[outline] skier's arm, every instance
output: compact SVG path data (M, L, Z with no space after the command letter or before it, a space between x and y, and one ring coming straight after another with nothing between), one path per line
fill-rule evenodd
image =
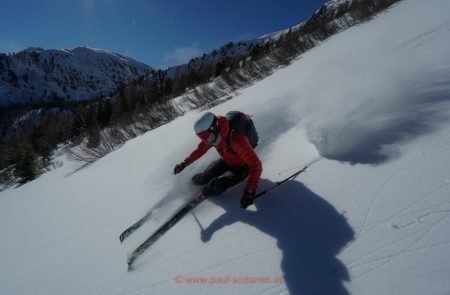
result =
M212 146L202 141L198 144L197 148L184 160L188 165L189 165L198 159L206 153L211 147Z
M249 175L246 188L248 190L254 192L256 191L262 172L262 164L259 158L250 144L246 136L238 133L234 133L232 140L232 147L243 160L249 168Z

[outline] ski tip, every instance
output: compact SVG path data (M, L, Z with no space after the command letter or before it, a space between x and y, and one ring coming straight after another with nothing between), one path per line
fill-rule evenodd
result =
M124 232L120 234L119 239L121 243L127 238L130 234L129 230L128 230L124 231Z
M135 257L134 257L130 255L127 258L127 271L130 272L133 270L133 262L135 261Z
M130 272L133 270L133 261L135 261L129 258L127 260L127 271Z

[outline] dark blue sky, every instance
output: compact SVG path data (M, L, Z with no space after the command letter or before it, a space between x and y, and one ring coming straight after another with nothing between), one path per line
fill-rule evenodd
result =
M269 33L290 27L304 20L314 12L326 0L281 0L277 1L243 0L213 1L199 0L67 0L0 0L1 15L0 20L0 52L4 53L21 50L28 47L59 48L71 48L82 46L105 49L126 55L157 68L183 63L194 57L210 51L230 41L248 40Z

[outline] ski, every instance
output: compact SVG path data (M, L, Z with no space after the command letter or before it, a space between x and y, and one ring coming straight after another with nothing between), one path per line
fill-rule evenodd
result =
M134 261L153 245L157 241L170 229L177 223L192 210L200 204L204 199L203 195L199 194L190 202L182 208L172 217L155 232L140 245L129 255L127 261L128 267L128 271L131 271Z
M150 217L152 213L152 211L149 211L148 213L120 234L119 238L121 243L130 235L134 232L146 222Z

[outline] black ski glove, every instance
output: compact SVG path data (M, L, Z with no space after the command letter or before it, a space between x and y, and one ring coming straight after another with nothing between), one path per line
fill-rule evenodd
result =
M177 174L184 170L188 165L188 163L184 161L178 164L174 167L174 174Z
M240 207L245 209L249 206L253 204L254 200L255 192L251 191L252 190L245 189L242 197L241 198L240 203Z

